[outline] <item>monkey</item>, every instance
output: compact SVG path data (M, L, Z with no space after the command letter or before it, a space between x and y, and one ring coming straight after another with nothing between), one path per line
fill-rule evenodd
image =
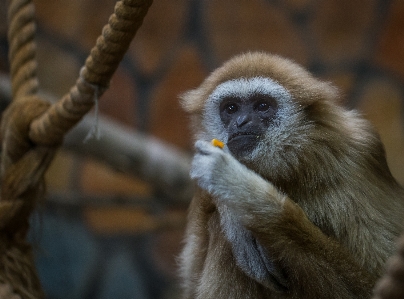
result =
M371 298L373 285L383 273L386 260L395 250L395 240L402 231L404 222L404 190L393 177L387 164L384 147L374 128L359 112L345 108L341 103L339 90L330 83L317 78L295 62L277 55L263 52L248 52L234 57L215 70L196 88L180 95L181 106L189 115L195 138L195 149L190 174L196 185L195 194L190 204L183 248L179 258L184 298L204 299L215 298ZM223 149L210 143L213 138L223 141L225 145Z

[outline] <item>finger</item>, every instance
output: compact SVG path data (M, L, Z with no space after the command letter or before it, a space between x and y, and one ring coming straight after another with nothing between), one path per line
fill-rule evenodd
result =
M197 140L195 144L195 150L199 153L203 155L207 155L211 154L213 149L215 149L215 147L209 142L202 140Z

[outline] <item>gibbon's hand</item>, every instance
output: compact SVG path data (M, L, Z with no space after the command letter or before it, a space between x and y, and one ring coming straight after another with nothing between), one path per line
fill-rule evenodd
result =
M226 178L228 174L232 172L232 166L235 167L240 163L227 153L221 149L212 145L210 142L199 140L195 144L195 148L196 152L193 160L190 174L192 179L196 180L197 184L204 190L213 195L220 196L220 194L226 191L229 187L230 180Z
M257 208L265 210L268 216L275 212L279 212L284 202L284 196L277 191L272 184L268 182L256 173L250 170L231 155L218 147L213 146L210 142L200 140L195 143L196 152L193 160L190 174L192 179L196 180L198 185L212 195L220 203L225 204L237 214L245 215L245 212Z

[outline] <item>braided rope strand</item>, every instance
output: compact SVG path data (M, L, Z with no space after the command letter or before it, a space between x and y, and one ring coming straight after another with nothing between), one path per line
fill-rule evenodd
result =
M38 89L37 70L37 64L35 59L36 55L36 45L34 39L36 28L34 17L35 13L35 8L33 3L29 0L16 0L9 3L8 16L8 21L9 25L8 32L8 39L10 42L9 56L13 101L20 101L24 96L36 94Z

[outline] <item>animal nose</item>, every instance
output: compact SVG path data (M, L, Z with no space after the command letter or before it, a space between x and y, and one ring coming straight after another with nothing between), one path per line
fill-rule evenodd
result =
M251 120L251 118L248 114L244 114L239 116L238 117L236 121L236 123L237 127L241 127L246 124Z

